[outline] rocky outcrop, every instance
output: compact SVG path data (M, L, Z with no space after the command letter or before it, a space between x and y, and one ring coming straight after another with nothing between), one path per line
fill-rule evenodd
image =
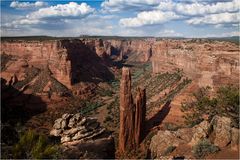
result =
M76 115L70 114L65 114L60 118L54 121L53 129L50 131L50 135L56 136L60 136L61 138L61 143L76 141L81 142L85 142L93 139L99 136L105 132L105 128L101 127L97 119L91 118L81 117L80 114L74 114Z
M239 148L239 140L240 130L236 128L232 128L231 133L231 148L232 150L236 150L236 152Z
M164 154L167 148L170 147L178 147L178 146L183 144L189 142L192 136L193 135L188 133L190 132L191 133L190 129L180 129L177 131L158 131L157 135L156 135L152 137L150 145L151 155L152 158L159 158L166 155L164 155Z
M135 149L140 143L143 137L144 131L144 125L146 110L146 96L145 89L142 89L138 88L135 103L133 101L131 89L131 74L129 68L124 67L122 70L122 77L120 85L120 121L119 142L119 153L123 153L128 150Z
M58 137L61 137L61 144L62 142L61 148L63 152L63 157L67 159L97 159L95 158L111 159L115 158L115 149L114 140L112 136L107 132L105 128L101 127L99 122L97 122L97 119L88 117L83 117L78 113L76 114L63 114L61 118L57 119L54 123L53 128L50 132L50 135Z
M196 145L199 141L207 137L210 133L210 123L206 121L204 121L199 124L200 125L195 126L192 128L193 132L193 136L190 143L188 143L192 146Z
M231 128L230 123L230 118L224 117L215 116L211 122L211 123L204 121L197 125L191 128L183 128L179 129L176 131L167 131L169 130L164 131L160 130L156 135L152 137L150 145L151 155L155 158L159 158L164 155L165 152L168 147L181 147L181 145L192 147L199 143L199 141L203 140L204 139L208 139L215 145L221 148L231 144L231 148L234 150L237 150L239 146L239 129L233 128Z
M224 147L228 145L231 141L231 119L226 117L223 117L215 116L213 120L212 121L213 129L215 133L215 137L216 137L214 141L214 144L220 147Z
M63 154L64 159L114 159L115 157L115 148L114 141L113 137L107 137L105 138L99 138L93 141L81 142L82 143L75 142L77 143L72 142L68 142L64 143L62 147L64 156Z

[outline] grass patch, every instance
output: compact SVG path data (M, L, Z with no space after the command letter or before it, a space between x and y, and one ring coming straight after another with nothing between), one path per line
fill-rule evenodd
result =
M218 152L220 149L216 146L210 143L210 141L206 139L204 139L200 141L199 140L198 145L197 143L194 147L193 145L193 151L192 151L195 157L198 158L203 158L209 154Z
M163 156L165 156L173 152L176 148L176 146L170 146L164 151Z

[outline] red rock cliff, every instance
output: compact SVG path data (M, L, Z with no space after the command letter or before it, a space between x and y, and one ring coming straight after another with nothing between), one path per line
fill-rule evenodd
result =
M80 40L57 40L55 41L42 41L44 42L36 41L26 41L6 42L2 42L1 47L1 52L10 55L14 55L18 61L25 61L28 65L33 66L39 68L43 68L48 67L55 78L60 82L69 88L71 88L72 85L81 81L96 81L93 79L102 79L107 78L111 79L113 76L108 69L106 65L101 57L105 53L98 51L93 51ZM10 69L6 71L12 74L12 75L16 72L21 72L18 67L14 67L14 69ZM98 48L97 44L95 48Z

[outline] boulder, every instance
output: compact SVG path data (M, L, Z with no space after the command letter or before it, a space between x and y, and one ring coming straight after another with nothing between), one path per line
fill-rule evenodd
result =
M55 120L53 127L55 129L61 129L61 126L62 118L58 118L60 119Z
M62 130L60 129L54 129L50 131L50 135L55 136L60 136L60 135L62 132Z
M66 119L62 119L61 124L61 129L66 129L68 126L68 124Z
M62 146L64 152L63 153L66 159L114 159L115 157L115 151L114 138L110 136L105 138L100 138L93 141L84 141L86 142L80 141L65 142Z
M62 138L61 136L61 143L67 142L71 141L71 137L67 136L63 136Z
M239 148L239 136L240 132L239 129L235 128L232 128L231 131L231 148L232 150L236 150L236 152Z
M189 145L193 146L197 144L199 141L205 138L209 135L210 129L210 123L208 121L205 121L201 122L201 123L197 125L192 128L193 129L193 133L194 133L192 138L189 144Z
M77 123L77 126L81 126L85 124L87 120L84 116L80 121L81 122Z
M186 143L187 142L177 136L176 131L160 131L162 130L158 131L157 135L156 135L152 137L150 145L151 155L152 158L161 158L164 154L164 153L168 147L174 146L176 147L182 144Z
M220 147L224 147L228 145L231 141L231 119L226 117L222 117L216 116L212 119L211 125L212 123L213 128L213 131L215 135L214 144Z
M75 124L77 124L75 123L79 121L81 117L80 113L75 114L72 118L69 119L68 127L71 127L69 128L74 127Z
M61 138L61 143L64 143L72 141L76 141L78 140L84 142L92 139L96 137L105 132L105 128L101 127L99 123L96 118L84 117L80 117L82 116L78 113L74 115L72 114L66 114L62 115L62 117L56 120L53 126L53 128L50 132L50 135L56 136L60 136Z
M190 142L193 136L193 132L192 128L180 128L182 129L178 129L176 132L176 136L181 139L185 141L186 143Z

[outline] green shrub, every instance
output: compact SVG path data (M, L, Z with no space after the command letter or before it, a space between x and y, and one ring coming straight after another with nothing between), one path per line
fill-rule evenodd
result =
M99 107L103 105L101 104L103 103L95 102L86 101L84 107L81 107L80 112L82 115L88 114L89 112L93 111Z
M240 128L239 127L239 120L238 116L239 112L239 92L237 87L229 86L224 86L226 87L221 87L217 90L217 94L213 97L210 96L209 91L210 87L202 88L201 88L196 92L193 95L194 100L189 102L186 102L182 104L181 109L186 114L184 116L186 124L190 126L194 126L202 121L204 116L208 116L208 120L211 121L211 120L215 115L224 116L231 118L234 127Z
M105 119L105 121L111 121L113 119L109 116L108 115Z
M167 130L172 131L176 131L181 127L173 123L165 123L164 126Z
M13 151L13 158L19 159L17 158L26 159L46 159L57 158L59 155L58 149L56 145L53 145L49 144L47 137L43 135L39 135L37 134L33 131L29 130L30 131L25 132L20 138L19 142L14 146Z
M216 146L210 143L209 140L205 139L202 140L198 142L199 143L194 146L193 147L193 153L196 158L203 158L207 155L211 153L215 153L219 151L219 148Z
M217 108L221 115L228 117L230 117L232 121L234 127L240 128L239 127L239 89L236 87L230 86L226 86L220 88L217 93Z
M163 156L165 156L173 152L176 148L176 146L170 146L164 151Z

